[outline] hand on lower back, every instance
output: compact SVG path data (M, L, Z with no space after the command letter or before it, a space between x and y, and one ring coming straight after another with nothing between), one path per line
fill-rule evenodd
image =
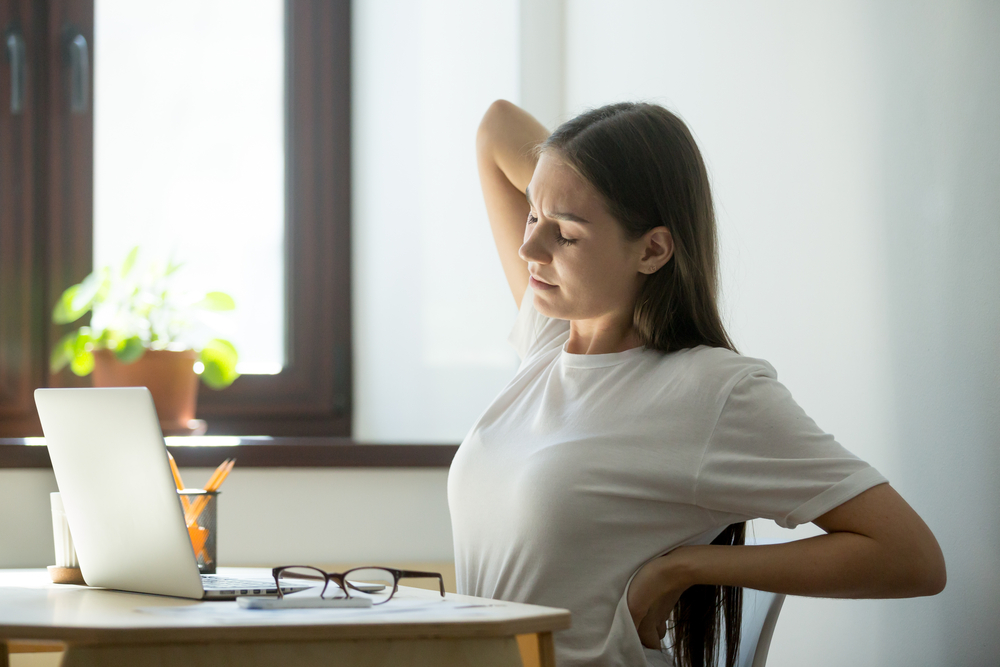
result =
M666 633L667 621L675 605L688 586L677 578L672 576L670 567L675 551L645 564L630 582L627 598L630 613L642 644L648 648L660 648L661 642Z

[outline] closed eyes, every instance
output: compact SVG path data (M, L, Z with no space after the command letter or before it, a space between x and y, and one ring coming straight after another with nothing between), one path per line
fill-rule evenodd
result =
M558 244L564 246L568 245L572 245L576 243L578 239L573 239L567 238L562 236L561 231L557 229L557 235L558 235L556 240ZM529 213L527 220L527 224L531 225L537 222L538 218L533 214Z

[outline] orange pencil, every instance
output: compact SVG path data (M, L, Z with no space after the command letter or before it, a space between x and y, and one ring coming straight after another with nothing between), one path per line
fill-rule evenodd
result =
M174 458L168 451L168 458L173 478L174 478L175 484L178 490L182 490L185 488L176 463ZM190 505L188 498L182 495L181 498L182 505L186 513Z
M205 489L211 491L216 491L222 484L235 465L235 459L231 459L225 467L215 482L208 488Z
M231 459L227 459L218 466L210 477L204 488L208 491L210 489L222 473L229 463Z
M208 502L208 495L202 495L194 500L191 506L185 514L185 520L188 525L194 524ZM226 459L223 463L219 465L210 477L204 488L205 491L215 491L217 481L229 463L229 459Z
M218 466L205 486L205 491L214 492L219 488L235 464L235 459L226 459L223 463ZM194 501L185 513L185 522L189 526L195 523L209 501L209 495L203 495Z

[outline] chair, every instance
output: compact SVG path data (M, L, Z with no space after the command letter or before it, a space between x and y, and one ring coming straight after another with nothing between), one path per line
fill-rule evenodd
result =
M786 595L743 588L742 625L740 648L736 667L765 667L769 647L780 610ZM718 655L719 664L725 664L725 644L723 636L720 642L720 651ZM666 667L672 663L669 652L664 652L661 663ZM525 661L525 667L535 664ZM655 656L654 661L661 660L660 656ZM659 662L652 662L649 664L662 664Z
M777 619L786 595L743 588L742 633L738 662L738 667L764 667Z

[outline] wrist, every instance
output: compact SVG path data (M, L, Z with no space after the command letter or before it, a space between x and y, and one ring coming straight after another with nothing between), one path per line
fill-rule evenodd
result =
M666 585L684 590L698 583L696 569L696 561L692 556L692 551L696 550L696 547L679 547L660 559L659 580Z

